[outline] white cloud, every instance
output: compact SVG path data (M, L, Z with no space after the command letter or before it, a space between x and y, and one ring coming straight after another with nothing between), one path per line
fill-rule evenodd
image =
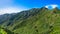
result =
M52 5L51 4L52 8L55 8L59 6L57 5Z
M14 8L14 7L10 7L10 8L2 8L0 9L0 15L8 13L10 14L10 13L16 13L21 11L24 10L24 9L21 8ZM25 10L27 10L25 9Z
M52 4L50 5L46 5L45 7L47 8L52 7L50 8L54 8L58 7L58 5Z
M44 6L47 8L48 8L48 6Z
M0 0L0 16L1 14L10 13L16 13L21 11L24 10L28 9L28 8L24 6L16 5L12 2L15 0Z

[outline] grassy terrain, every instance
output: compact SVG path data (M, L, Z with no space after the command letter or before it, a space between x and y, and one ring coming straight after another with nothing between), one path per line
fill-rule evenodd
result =
M6 30L5 32L0 26L0 34L7 34Z
M30 10L24 11L23 11L17 14L13 17L10 19L9 19L3 23L2 24L1 26L5 28L5 29L9 29L6 31L13 32L11 33L6 32L9 34L60 34L60 10L58 8L52 9L54 10L50 10L46 8L34 9L36 8Z

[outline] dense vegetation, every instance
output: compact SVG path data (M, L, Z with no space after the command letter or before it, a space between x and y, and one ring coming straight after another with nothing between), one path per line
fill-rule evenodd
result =
M0 27L0 34L13 34L15 33L10 31L10 30Z
M0 28L0 30L1 30L3 30L3 33L0 31L0 32L1 34L6 33L7 34L60 34L60 10L57 8L53 8L55 9L50 10L44 7L40 8L34 8L29 10L23 11L19 13L15 14L6 14L3 16L2 14L0 20L0 24L2 28Z
M0 34L7 34L7 32L5 32L0 26Z

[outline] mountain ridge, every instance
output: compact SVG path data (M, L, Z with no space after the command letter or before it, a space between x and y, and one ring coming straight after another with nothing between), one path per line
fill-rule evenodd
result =
M6 18L6 21L2 19L3 20L1 25L0 23L0 26L4 28L5 29L7 29L11 31L12 32L19 34L56 34L57 32L60 33L60 29L56 29L59 28L60 28L59 26L60 22L59 20L60 20L59 16L60 18L60 10L56 8L51 10L47 9L49 8L41 7L43 8L34 8L29 10L23 11L13 15L11 13L10 17L8 14L6 17L3 18ZM1 22L1 21L0 20L0 22ZM56 31L56 32L55 33L55 31Z

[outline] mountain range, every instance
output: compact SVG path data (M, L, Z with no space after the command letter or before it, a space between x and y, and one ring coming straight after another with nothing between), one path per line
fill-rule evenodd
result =
M7 14L1 15L0 16L0 33L3 34L60 34L60 9L57 8L57 7L53 9L51 9L51 10L45 7L41 7L43 8L33 8L29 10L22 11L18 13Z

